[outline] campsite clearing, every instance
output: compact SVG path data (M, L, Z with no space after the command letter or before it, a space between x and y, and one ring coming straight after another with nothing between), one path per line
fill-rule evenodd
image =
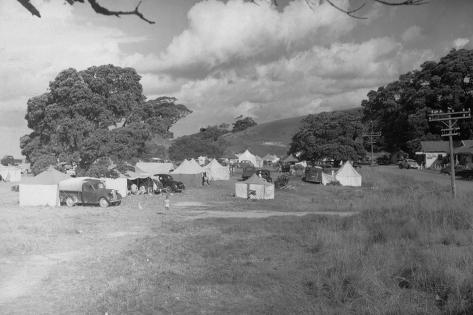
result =
M0 217L0 314L92 314L209 313L242 314L278 313L291 314L361 313L372 314L401 313L438 314L473 306L473 299L464 294L473 284L472 197L473 182L458 181L460 197L454 201L450 200L449 177L417 171L406 172L392 167L366 168L360 169L363 180L363 187L324 186L302 182L299 178L291 178L292 190L275 190L275 200L246 200L233 197L236 177L229 181L214 182L203 188L193 188L171 196L171 210L164 211L162 196L141 195L124 199L121 206L103 209L98 207L32 207L18 208L18 196L7 183L0 185L1 206Z

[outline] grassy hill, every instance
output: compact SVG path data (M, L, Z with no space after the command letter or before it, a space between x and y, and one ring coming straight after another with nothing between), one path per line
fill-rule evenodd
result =
M263 123L240 132L226 134L222 136L230 145L226 150L226 154L230 155L234 153L239 153L247 149L249 149L252 153L263 156L269 153L283 156L287 154L292 137L299 129L302 125L302 119L307 116L299 116L301 117L296 117Z

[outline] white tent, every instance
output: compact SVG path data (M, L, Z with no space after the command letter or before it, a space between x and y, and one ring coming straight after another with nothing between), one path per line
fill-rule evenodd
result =
M189 160L185 160L171 173L174 180L180 181L187 187L197 187L202 185L202 174L205 170L193 159Z
M20 182L21 180L21 169L20 167L10 166L1 166L0 169L0 175L2 176L3 180L10 182Z
M246 161L250 161L256 168L258 165L258 163L255 155L254 155L247 149L246 151L240 154L237 154L238 158L238 162Z
M222 166L216 159L213 159L205 168L205 170L210 180L229 180L230 178L230 174L229 167Z
M260 157L257 155L255 155L256 163L256 165L255 166L260 168L263 167L264 163L264 160Z
M69 176L54 169L55 168L51 168L31 178L25 178L19 185L19 203L21 207L26 206L60 206L58 183L71 177Z
M249 179L243 182L237 182L235 185L235 193L236 197L243 198L248 199L246 198L263 199L274 199L274 184L266 182L263 178L260 177L255 174L253 174ZM253 192L253 198L249 193Z
M143 172L148 173L153 175L158 174L169 174L170 171L174 169L174 167L172 163L168 163L148 162L137 162L136 167L143 171Z
M362 183L362 177L353 167L349 161L348 161L336 172L335 176L336 180L343 186L351 186L360 187Z
M117 190L119 194L123 197L127 197L128 190L127 186L128 180L126 177L121 177L117 178L99 178L105 183L105 187L108 189L113 189Z

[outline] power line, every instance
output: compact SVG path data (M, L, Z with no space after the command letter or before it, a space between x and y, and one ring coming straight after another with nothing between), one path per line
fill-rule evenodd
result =
M453 136L459 135L460 128L457 126L458 120L471 119L471 114L470 109L455 112L450 109L446 112L438 111L432 111L429 115L429 122L439 122L443 123L446 128L441 129L441 137L449 137L450 160L451 174L451 182L452 194L454 198L456 195L455 172L454 158L453 145Z
M363 137L367 137L369 138L368 143L370 143L371 147L371 163L372 167L374 164L374 160L373 156L374 154L373 150L373 146L376 142L375 138L377 138L381 136L381 132L377 131L376 133L373 129L373 123L371 120L370 126L371 124L370 132L362 135Z

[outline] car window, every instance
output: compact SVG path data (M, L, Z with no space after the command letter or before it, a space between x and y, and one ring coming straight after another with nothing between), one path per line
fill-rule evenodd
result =
M88 184L84 184L83 187L83 191L88 192L94 191L93 187L91 186L93 185Z

